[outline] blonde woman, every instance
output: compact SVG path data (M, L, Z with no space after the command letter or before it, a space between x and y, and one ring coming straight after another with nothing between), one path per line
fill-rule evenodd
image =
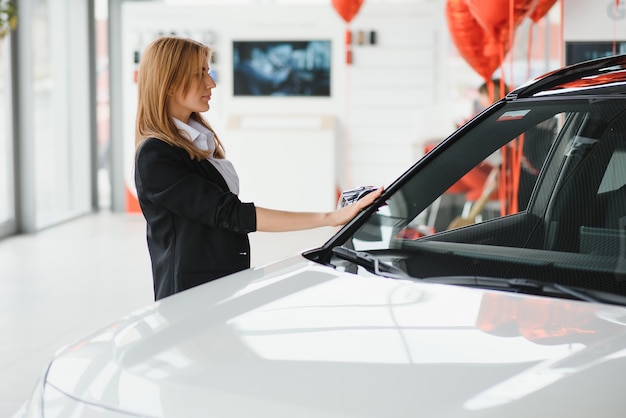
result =
M238 197L239 183L235 168L227 159L220 139L200 114L209 110L212 90L216 85L209 72L211 52L207 46L190 39L172 36L166 36L153 41L142 56L138 77L138 104L136 126L135 180L139 202L147 224L147 240L152 266L155 300L160 299L223 276L248 268L250 264L250 246L247 234L254 231L291 231L345 224L361 210L372 203L383 192L381 188L350 205L332 212L289 212L258 207L249 202L241 202Z

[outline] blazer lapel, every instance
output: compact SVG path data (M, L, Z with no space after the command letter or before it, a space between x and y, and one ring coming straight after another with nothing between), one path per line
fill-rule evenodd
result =
M226 192L230 191L230 190L225 180L219 171L215 167L212 163L205 159L200 162L200 167L202 172L206 174L206 175Z

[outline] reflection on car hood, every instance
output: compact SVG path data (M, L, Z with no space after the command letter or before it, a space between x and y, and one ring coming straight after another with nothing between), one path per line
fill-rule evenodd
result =
M626 373L626 308L495 292L451 286L346 274L308 261L298 256L260 268L252 269L167 298L61 351L52 362L46 381L76 399L145 416L164 417L435 417L622 416L624 404L621 383Z

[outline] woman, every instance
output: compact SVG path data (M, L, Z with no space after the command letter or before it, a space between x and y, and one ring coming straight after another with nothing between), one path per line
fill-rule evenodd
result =
M291 231L345 224L382 194L382 188L349 206L328 213L306 212L288 212L257 207L252 203L241 202L237 197L239 186L236 171L227 159L221 141L207 122L202 118L201 113L208 111L212 90L216 85L209 72L211 52L207 46L189 39L167 36L156 40L148 46L141 60L138 77L138 104L136 126L135 180L139 202L147 223L147 240L152 264L155 298L157 300L220 277L248 268L250 264L250 247L247 234L254 231Z

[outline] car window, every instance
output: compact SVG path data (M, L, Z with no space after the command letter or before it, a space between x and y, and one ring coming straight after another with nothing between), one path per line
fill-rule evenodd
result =
M598 193L604 193L617 190L626 185L626 149L619 149L618 147L612 155L599 187Z
M392 186L395 191L378 210L342 246L360 251L375 251L410 276L423 278L435 275L466 274L495 277L520 277L545 280L562 280L568 284L626 293L626 282L614 279L621 274L620 251L625 252L626 198L626 110L626 102L616 99L597 101L568 99L544 101L523 100L494 107L434 149Z
M474 224L494 218L519 212L525 210L546 157L556 137L558 124L563 115L556 115L529 128L491 155L477 164L423 212L418 215L405 229L404 233L407 237L453 229Z
M364 249L397 247L393 240L414 240L525 211L547 156L567 118L574 118L573 114L546 112L541 116L537 115L522 126L516 122L529 113L528 109L517 110L503 110L479 127L442 152L438 162L431 163L441 172L434 174L435 168L426 169L403 186L352 239L355 249ZM501 124L516 124L512 130L503 129ZM432 202L421 209L430 196ZM488 129L486 125L493 125L493 129Z

